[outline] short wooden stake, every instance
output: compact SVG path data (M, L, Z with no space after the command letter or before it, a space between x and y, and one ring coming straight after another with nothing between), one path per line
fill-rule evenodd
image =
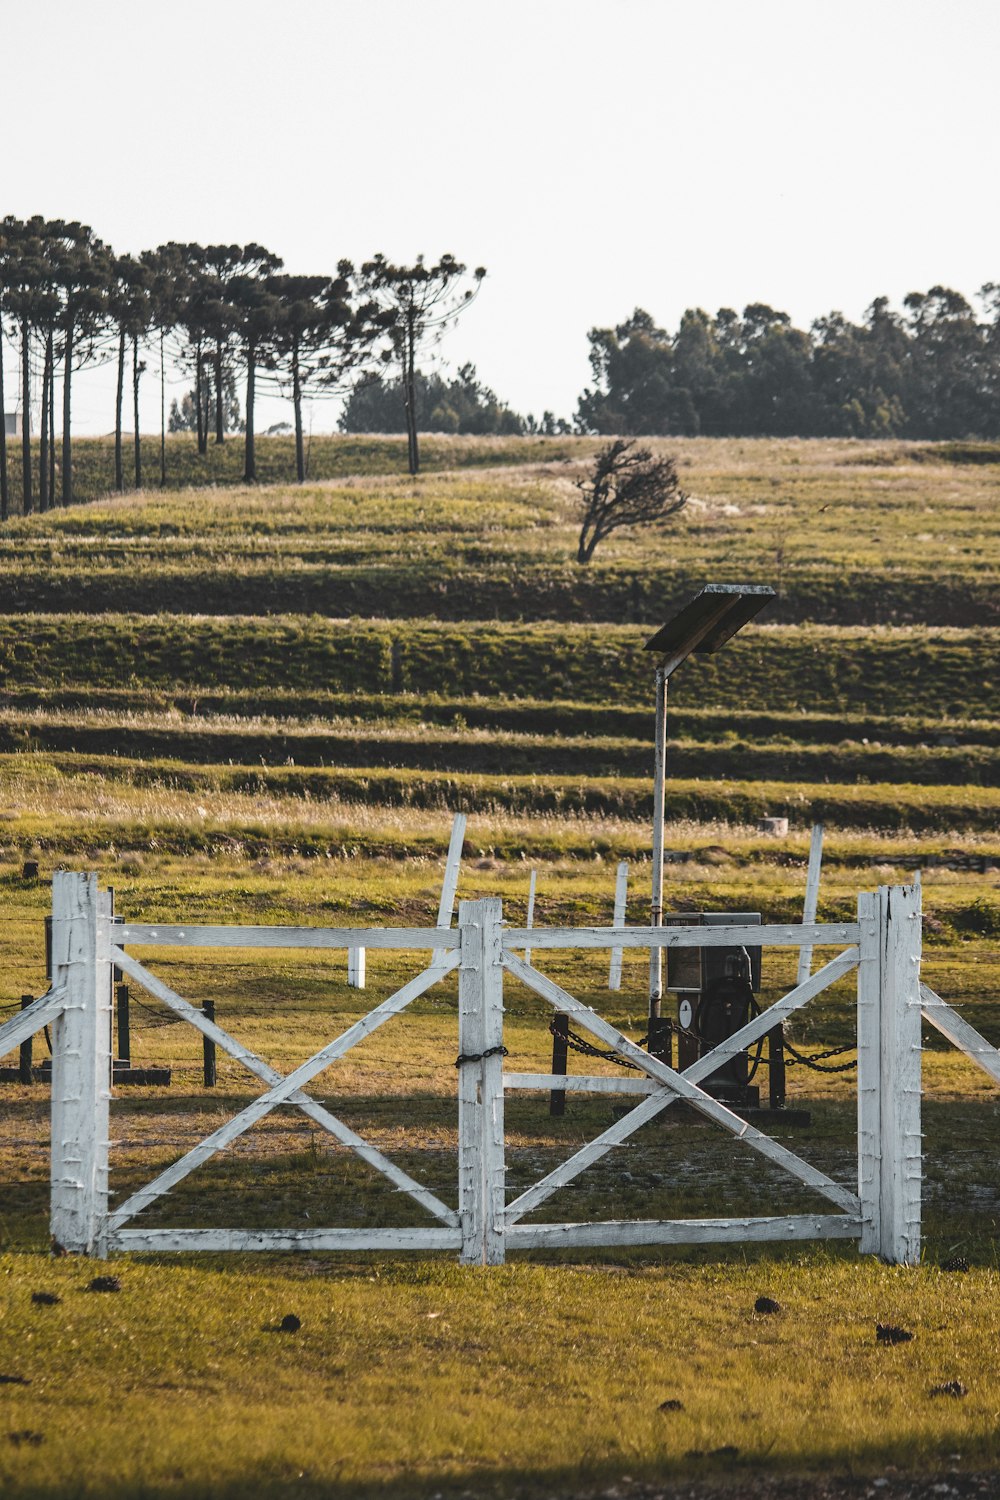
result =
M104 1255L103 1234L107 1216L109 1111L111 1055L110 897L98 890L97 875L58 871L53 876L52 962L54 983L66 987L66 1006L53 1025L51 1167L51 1231L54 1243L66 1251Z
M29 1037L20 1044L19 1055L19 1081L23 1084L32 1084L33 1037ZM30 995L22 995L20 1004L22 1011L28 1008L34 1001L34 997Z
M620 861L617 869L613 924L615 928L623 927L626 921L628 877L628 861ZM610 963L608 988L612 991L620 991L622 978L623 948L612 948Z
M536 888L536 871L533 867L530 873L526 918L525 927L529 929L533 928ZM532 950L530 946L524 949L524 963L531 963Z
M209 1035L203 1033L203 1070L204 1084L206 1088L216 1086L217 1076L216 1043ZM202 1005L202 1013L206 1019L214 1023L216 1018L214 1001L206 999Z
M824 826L816 823L812 829L803 915L803 924L813 924L816 919L821 873ZM800 946L798 962L796 984L801 985L810 976L813 950L811 944Z
M437 927L444 929L451 927L462 857L467 820L465 814L458 813L454 816L439 904ZM434 949L432 956L432 966L439 967L445 962L446 949Z
M780 1023L767 1033L768 1050L769 1104L771 1109L784 1109L786 1101L786 1080L784 1046L784 1027Z
M364 990L366 983L366 949L362 947L349 947L347 954L347 982L349 986Z
M502 903L498 897L460 903L461 957L459 974L459 1210L462 1232L461 1263L485 1265L503 1264L505 1258L504 1235L505 1187L502 1036L503 1028Z

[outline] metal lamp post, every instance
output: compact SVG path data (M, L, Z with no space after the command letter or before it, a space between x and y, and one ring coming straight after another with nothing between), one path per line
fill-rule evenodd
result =
M770 586L708 584L645 643L645 650L658 653L660 657L656 670L656 706L652 856L651 927L662 926L663 910L664 818L666 759L666 719L668 682L671 675L692 653L715 652L730 639L776 595ZM649 992L649 1014L651 1019L660 1017L662 996L662 949L658 947L650 951Z

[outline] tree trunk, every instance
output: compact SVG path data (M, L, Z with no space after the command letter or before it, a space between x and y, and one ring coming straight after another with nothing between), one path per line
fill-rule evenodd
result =
M254 426L255 347L252 342L248 347L248 355L245 424L246 428L245 449L245 466L244 481L251 484L256 480L255 457Z
M224 410L223 399L223 354L221 341L217 339L215 359L215 444L224 444L225 436Z
M56 484L56 460L54 408L55 404L55 355L53 350L53 355L50 361L49 386L49 490L50 504L55 506ZM50 339L52 334L50 329Z
M49 411L50 395L51 371L53 356L53 341L51 327L47 332L43 370L40 431L39 486L39 510L44 513L54 501L49 484L49 437L50 415Z
M419 459L415 386L415 335L412 316L407 325L403 375L404 383L404 397L407 427L409 472L413 477L419 472Z
M139 398L141 370L139 363L139 340L137 335L133 335L132 344L132 362L134 434L134 473L136 489L140 489L142 485L141 439L140 430Z
M119 494L124 491L122 445L122 428L124 373L126 338L125 328L121 326L119 335L116 398L115 444L115 489Z
M162 490L166 485L166 418L165 385L164 333L161 327L160 334L160 367L161 379L160 383L161 399L160 485Z
M32 512L32 470L30 436L29 390L30 360L30 332L28 323L24 321L21 328L22 358L22 444L23 514L27 516Z
M74 329L71 317L67 324L64 357L62 456L62 503L64 507L71 505L73 496L71 432L71 386L73 337Z
M301 387L298 344L297 338L293 340L292 357L293 397L297 479L300 484L305 481L305 469L301 401Z
M195 396L197 435L197 452L204 455L207 451L207 435L204 419L203 392L204 377L201 345L200 340L196 346L196 379Z
M0 490L0 521L6 521L9 516L9 497L6 432L6 421L3 370L3 338L2 317L0 317L0 419Z

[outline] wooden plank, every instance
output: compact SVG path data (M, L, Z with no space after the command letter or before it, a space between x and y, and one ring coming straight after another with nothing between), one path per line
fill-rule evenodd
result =
M543 1091L562 1090L575 1092L610 1093L641 1095L660 1092L663 1086L637 1074L621 1077L597 1075L568 1075L552 1073L541 1074L514 1072L505 1072L503 1076L504 1090L539 1090Z
M508 1227L506 1237L511 1249L532 1249L669 1244L735 1243L823 1239L854 1239L860 1234L860 1218L856 1215L818 1214L755 1218L627 1221L545 1224L513 1224Z
M624 927L626 918L628 877L629 865L627 861L620 861L617 868L613 925L617 928ZM620 991L622 978L623 950L620 946L612 949L609 970L608 988L612 991Z
M824 826L818 823L813 825L811 839L803 913L803 924L811 924L815 923L821 874ZM812 944L804 944L800 947L797 974L797 983L802 983L810 975L812 959Z
M434 928L309 928L270 926L176 926L126 923L115 927L115 941L124 946L233 947L347 949L360 946L379 949L403 950L458 949L458 932Z
M151 1229L138 1228L120 1229L109 1236L109 1249L122 1252L164 1252L357 1251L459 1250L462 1235L458 1228L422 1228L338 1228L295 1230Z
M590 949L670 947L715 947L755 945L797 947L806 942L815 945L857 944L859 936L857 923L815 923L804 924L748 926L744 925L669 927L622 927L536 928L531 931L514 927L505 928L503 938L505 952L522 950L529 941L537 949Z
M0 1026L0 1057L17 1048L45 1026L52 1023L63 1009L67 992L65 986L60 985L52 988L9 1021Z
M913 1265L919 1263L921 1228L921 999L920 992L921 922L919 893L914 886L879 888L880 931L879 935L881 1004L880 1015L880 1257L890 1263Z
M860 1210L857 1196L751 1125L657 1058L650 1056L550 979L508 953L504 961L507 969L555 1007L574 1017L587 1030L637 1064L649 1076L667 1085L670 1091L793 1176L851 1214ZM661 1110L670 1100L667 1092L648 1098L519 1196L507 1209L507 1223L526 1214Z
M924 983L920 987L923 1015L942 1034L1000 1084L1000 1050L987 1041L953 1006L947 1003Z
M504 1128L502 1068L502 1006L503 960L501 940L502 902L496 897L461 903L459 924L462 935L461 965L459 975L460 1058L459 1075L459 1211L463 1232L461 1259L464 1264L502 1264L504 1259L503 1223L504 1207Z
M245 1047L236 1041L122 950L114 950L114 961L152 994L195 1026L271 1088L117 1208L109 1218L110 1228L121 1226L282 1102L294 1104L321 1126L351 1148L444 1223L457 1224L457 1215L434 1195L361 1138L323 1106L300 1091L300 1086L402 1009L458 964L458 954L449 957L444 970L427 969L285 1078Z
M879 905L876 893L862 892L857 897L858 920L861 931L857 988L857 1052L858 1066L857 1091L858 1192L862 1207L862 1229L860 1249L863 1254L878 1254L880 1244L879 1164L881 1135L880 1112L880 1026Z
M52 1029L50 1224L53 1241L65 1251L87 1254L104 1254L101 1239L107 1211L111 1056L111 974L109 932L111 917L110 894L99 890L96 874L57 871L53 876L52 973L57 985L65 989L64 1001Z
M526 920L526 929L531 930L534 924L534 914L536 891L536 883L537 871L533 868L530 873ZM525 962L530 964L532 951L530 946L525 948L523 956Z
M442 885L437 923L437 929L451 929L467 821L466 814L456 813L453 820ZM437 966L444 962L445 952L444 947L437 947L433 953L432 963Z

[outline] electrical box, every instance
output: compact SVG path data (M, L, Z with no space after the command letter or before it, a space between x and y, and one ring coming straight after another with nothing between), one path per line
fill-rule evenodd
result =
M667 989L679 993L701 993L712 979L726 974L731 963L744 950L735 947L667 948ZM760 912L700 912L696 913L664 913L663 926L688 926L761 925ZM761 986L761 946L746 946L745 950L749 959L751 989L758 994Z

